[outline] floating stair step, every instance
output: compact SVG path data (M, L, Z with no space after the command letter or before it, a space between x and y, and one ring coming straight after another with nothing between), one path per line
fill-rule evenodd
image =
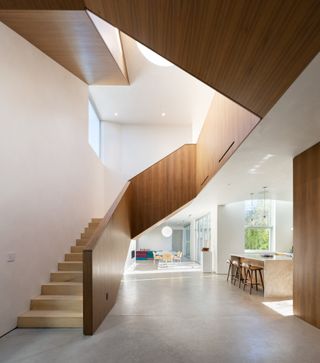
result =
M43 284L41 288L41 294L44 295L82 295L83 291L83 284L80 282L48 282L50 283Z
M89 228L98 228L98 227L100 223L101 222L90 222L88 225Z
M92 218L91 221L91 223L99 223L104 219L102 218Z
M94 233L94 231L90 232L85 232L81 233L81 239L90 239Z
M84 231L84 233L88 233L92 234L96 231L97 227L86 227Z
M71 250L70 248L71 253L81 253L79 252L83 253L82 252L85 248L85 246L71 246Z
M66 311L83 312L83 299L81 295L41 295L31 300L30 310L61 310Z
M62 262L59 262L58 265L58 271L82 271L83 267L83 262L81 261L66 261Z
M83 316L82 312L77 312L58 310L31 310L23 314L18 317L18 328L79 328L83 326Z
M65 254L65 261L82 261L83 259L83 253L69 253Z
M86 246L89 241L89 239L87 238L83 238L85 239L77 239L76 241L76 245L79 246Z
M82 271L57 271L59 272L54 272L50 274L50 281L53 282L82 282L83 280L83 275Z

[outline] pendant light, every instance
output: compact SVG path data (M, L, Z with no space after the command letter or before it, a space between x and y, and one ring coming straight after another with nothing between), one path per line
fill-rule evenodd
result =
M267 186L263 187L263 191L264 205L264 211L263 220L266 225L266 217L267 219L266 214L266 191L267 187L265 187Z
M251 215L250 222L251 220L251 224L252 226L254 221L253 216L253 197L254 193L250 193L251 199Z

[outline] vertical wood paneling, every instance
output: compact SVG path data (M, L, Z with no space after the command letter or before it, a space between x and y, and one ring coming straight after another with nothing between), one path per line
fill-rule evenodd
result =
M293 294L294 314L320 329L320 223L320 143L319 143L297 156L294 160L294 221L294 290Z
M131 239L130 224L131 189L129 184L128 184L108 212L92 239L91 239L83 252L83 285L84 297L83 301L84 321L84 335L92 335L112 308L115 303Z
M150 0L83 0L88 8L127 34L202 81L261 117L265 115L320 50L320 0Z
M138 235L173 212L192 200L196 195L195 183L196 177L196 169L195 165L196 159L196 145L188 144L177 150L136 176L131 180L132 190L132 206L131 210L132 216L132 236Z
M115 303L117 293L131 237L135 237L189 203L227 160L259 121L257 117L223 96L216 94L200 135L198 144L187 144L170 154L136 176L130 181L130 185L117 199L84 252L84 334L92 334L97 328Z
M216 94L211 105L207 116L199 137L197 145L197 179L196 183L197 189L198 193L214 175L220 169L259 122L259 118L245 109L220 94Z
M86 11L31 10L0 10L0 20L50 57L82 80L89 84L128 85L128 80L125 67L121 70L113 55L105 43ZM124 57L119 48L117 55L119 59Z

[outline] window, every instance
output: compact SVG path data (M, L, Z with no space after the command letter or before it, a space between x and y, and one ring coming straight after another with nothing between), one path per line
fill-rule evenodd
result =
M97 155L99 158L100 156L100 121L94 108L90 102L89 100L88 109L88 141L90 145Z
M263 251L272 250L273 232L273 201L269 200L248 200L245 204L245 250L250 250Z

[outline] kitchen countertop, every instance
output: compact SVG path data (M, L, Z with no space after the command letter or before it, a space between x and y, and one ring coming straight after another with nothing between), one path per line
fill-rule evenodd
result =
M243 254L231 254L231 256L243 258L256 260L261 261L291 261L293 260L292 256L288 255L278 254L280 255L275 254L271 257L262 257L262 254L264 253L245 253Z

